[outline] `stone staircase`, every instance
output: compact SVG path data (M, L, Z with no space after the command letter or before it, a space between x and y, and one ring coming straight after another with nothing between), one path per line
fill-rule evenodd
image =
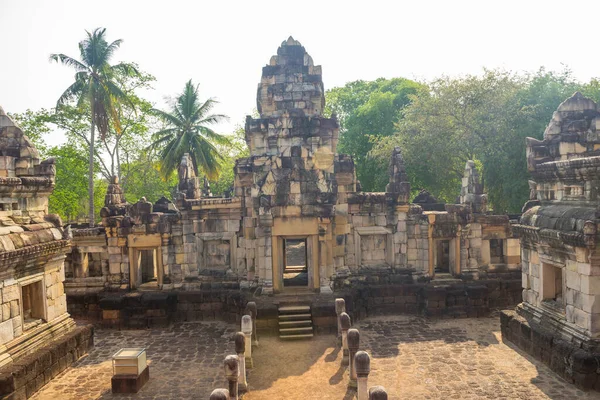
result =
M463 282L459 279L455 278L452 274L448 273L442 273L436 272L431 282L435 285L449 285L459 283Z
M307 305L293 305L286 304L278 306L279 322L279 335L280 339L288 340L299 339L307 339L313 337L313 332L311 306Z

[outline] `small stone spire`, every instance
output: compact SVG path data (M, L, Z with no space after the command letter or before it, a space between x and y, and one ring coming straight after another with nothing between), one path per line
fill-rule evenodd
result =
M105 207L122 205L126 203L123 191L119 184L119 179L116 175L112 177L111 182L107 187L107 191L105 197Z
M483 213L487 212L487 196L483 190L483 184L480 183L480 178L474 162L472 160L468 160L465 166L465 171L462 179L462 183L460 199L460 203L470 205L473 213Z
M178 167L178 188L179 197L190 199L195 199L200 198L201 194L199 178L196 176L192 159L189 153L185 153L182 157L181 161Z
M321 66L315 66L312 59L300 42L290 36L287 40L283 41L277 51L277 55L271 57L269 64L263 68L262 78L258 88L257 99L257 108L262 118L277 118L286 113L297 115L312 116L321 116L325 105L324 90L321 73Z
M395 147L391 155L389 167L389 182L386 188L386 193L391 197L394 202L401 203L408 203L410 192L410 185L406 171L404 161L399 147Z

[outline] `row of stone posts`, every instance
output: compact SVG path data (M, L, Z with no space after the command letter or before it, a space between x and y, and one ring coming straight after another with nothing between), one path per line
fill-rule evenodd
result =
M242 317L241 322L241 331L234 334L235 354L226 356L224 362L224 369L225 375L228 385L227 389L218 388L213 391L210 396L210 400L238 400L238 396L240 392L245 392L248 390L247 375L247 370L253 368L252 351L252 346L258 346L258 336L256 330L257 307L255 302L248 302L246 308L245 313Z
M382 386L376 386L372 387L368 391L368 376L370 372L370 357L367 352L359 350L360 346L360 334L358 329L351 328L351 318L346 312L345 301L342 297L335 300L335 308L337 316L338 332L337 344L342 346L342 366L349 366L349 379L348 386L357 390L357 400L387 400L387 393Z

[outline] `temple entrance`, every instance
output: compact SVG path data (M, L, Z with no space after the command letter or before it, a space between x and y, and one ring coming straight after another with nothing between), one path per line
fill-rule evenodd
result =
M450 240L438 240L436 243L436 256L435 273L450 273Z
M142 284L153 282L156 283L158 275L157 270L156 253L156 249L147 249L139 251L139 258L138 262L141 268L141 272Z
M283 242L284 250L283 283L284 287L308 287L309 280L308 277L307 252L307 244L306 237L302 239L284 239Z

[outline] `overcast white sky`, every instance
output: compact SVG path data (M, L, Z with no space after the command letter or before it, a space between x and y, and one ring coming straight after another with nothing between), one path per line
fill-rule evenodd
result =
M483 67L500 67L512 70L562 69L562 64L568 65L578 79L587 80L600 74L597 18L600 13L600 1L457 1L325 1L226 1L76 0L0 0L0 105L8 112L21 112L27 109L50 108L62 92L73 80L73 72L66 67L48 63L49 53L60 52L79 58L77 44L85 35L84 31L106 26L108 40L125 39L114 61L135 61L144 70L156 76L155 90L147 96L160 107L164 106L164 97L177 94L189 78L201 84L201 96L215 97L221 102L217 111L230 116L230 122L217 127L217 131L229 132L253 110L262 68L276 51L280 43L291 35L305 46L315 63L323 66L323 77L326 88L342 85L351 80L399 77L429 79L443 74L456 75L481 72ZM56 137L50 142L60 142L62 138Z

